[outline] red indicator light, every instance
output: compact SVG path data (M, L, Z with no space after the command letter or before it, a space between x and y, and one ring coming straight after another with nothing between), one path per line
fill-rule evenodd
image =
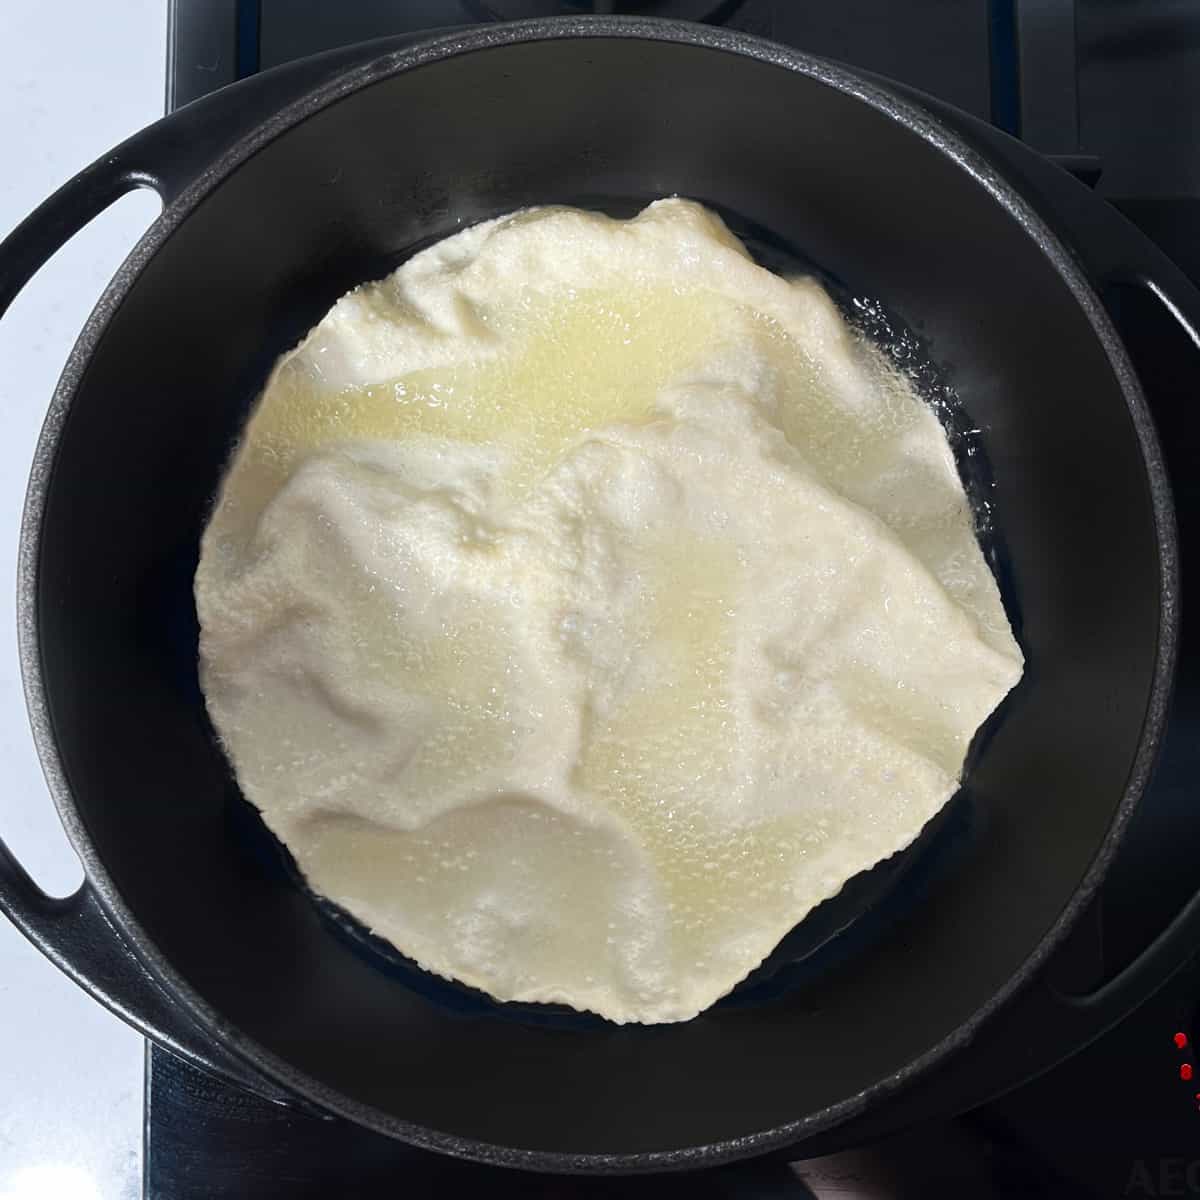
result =
M1189 1063L1182 1063L1179 1069L1180 1078L1185 1081L1191 1080L1193 1076L1193 1066Z
M1176 1032L1174 1036L1173 1040L1176 1047L1181 1050L1185 1048L1189 1042L1186 1034L1182 1032Z

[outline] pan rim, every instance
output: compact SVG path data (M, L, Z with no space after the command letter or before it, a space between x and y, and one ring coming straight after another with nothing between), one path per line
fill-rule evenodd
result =
M919 1077L970 1042L980 1027L1030 981L1086 907L1105 873L1153 769L1166 722L1178 642L1179 565L1172 500L1157 435L1139 383L1122 342L1095 290L1062 242L993 166L931 113L850 69L754 36L713 27L652 18L622 17L560 17L468 28L419 42L347 71L282 108L207 166L166 206L110 282L74 346L54 394L36 448L20 533L17 596L19 656L34 739L52 798L88 878L125 939L171 995L207 1035L255 1070L332 1113L415 1146L496 1166L565 1173L639 1173L711 1166L783 1148L840 1124ZM466 54L530 42L591 38L668 42L728 53L803 75L871 107L916 134L970 175L1022 228L1066 284L1103 347L1130 414L1146 473L1158 549L1160 588L1158 643L1145 717L1128 779L1106 836L1066 907L1008 981L961 1025L915 1059L857 1093L797 1120L746 1135L678 1149L630 1153L579 1153L518 1149L442 1132L398 1118L350 1098L300 1070L227 1023L174 968L153 943L123 899L90 840L74 804L58 750L41 663L38 627L38 574L42 521L60 438L75 392L110 320L152 257L204 198L263 146L346 96L404 72Z

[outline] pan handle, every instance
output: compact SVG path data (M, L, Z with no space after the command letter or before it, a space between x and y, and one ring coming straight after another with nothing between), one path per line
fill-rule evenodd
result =
M0 908L32 943L79 986L144 1035L195 1066L247 1087L259 1096L278 1103L295 1104L296 1100L211 1040L188 1016L135 954L109 916L93 884L86 880L74 894L59 899L40 890L4 844L0 841Z
M1054 989L1057 1000L1099 1034L1163 984L1174 972L1200 950L1200 890L1196 891L1158 936L1112 978L1087 994L1068 995ZM1120 263L1102 263L1103 293L1111 297L1115 290L1138 289L1153 296L1162 314L1177 326L1192 347L1179 347L1196 368L1185 372L1194 387L1200 380L1200 291L1178 267L1141 237L1123 244ZM1194 751L1181 744L1187 732L1169 725L1160 757L1160 777L1170 764L1171 778L1188 777L1197 761ZM1197 683L1195 615L1183 610L1178 669L1181 677L1188 676L1190 689ZM1158 430L1162 450L1177 486L1188 486L1187 446L1181 451L1171 424ZM1128 346L1135 370L1143 375L1143 383L1150 389L1154 381L1153 363L1140 363L1136 346ZM1189 543L1181 545L1186 572ZM1120 311L1114 308L1113 317L1120 326ZM1177 593L1173 602L1179 607L1182 598ZM1108 254L1113 241L1104 242Z
M79 172L48 198L0 242L0 317L5 313L20 292L38 270L79 231L123 195L141 186L153 189L167 204L201 172L215 148L244 131L245 118L234 122L228 98L218 93L208 101L201 101L145 128Z
M5 313L21 290L52 255L93 219L123 195L140 186L156 186L153 177L128 165L122 152L128 143L96 161L66 183L14 229L0 245L0 317Z
M239 1082L267 1099L290 1103L294 1099L208 1037L169 994L127 944L109 916L94 885L88 880L71 896L57 899L42 892L4 844L0 841L0 908L45 955L85 990L141 1032L196 1065ZM170 117L129 140L82 171L51 196L0 243L0 317L45 262L88 223L126 193L138 187L152 187L167 199L174 189L164 179L189 180L188 158L172 151L178 132ZM158 161L161 171L143 164Z
M1098 1037L1156 991L1200 949L1200 891L1184 906L1161 933L1115 976L1093 991L1082 994L1068 994L1047 984L1056 1001L1072 1013L1074 1029L1085 1023L1092 1037Z
M0 245L0 317L4 314L22 288L58 249L121 196L141 186L156 191L166 206L242 139L283 106L339 73L356 58L352 47L319 55L299 64L271 70L193 102L136 133L69 180L14 229Z

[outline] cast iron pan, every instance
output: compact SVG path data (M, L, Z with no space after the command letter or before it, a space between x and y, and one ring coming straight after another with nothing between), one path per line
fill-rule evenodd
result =
M1151 769L1167 701L1176 634L1176 563L1169 495L1146 409L1122 347L1078 264L1017 195L957 137L912 103L850 72L758 40L694 26L620 19L541 21L462 33L385 56L290 105L199 171L222 132L202 120L223 110L220 95L149 128L70 182L0 246L0 310L55 247L127 189L153 185L168 205L111 285L77 344L51 408L31 482L21 566L21 635L31 716L51 788L89 879L68 901L44 898L6 852L0 856L0 901L23 929L80 982L164 1044L277 1097L297 1099L423 1146L497 1163L555 1170L646 1170L717 1162L793 1143L862 1113L955 1052L1038 968L1097 884ZM1010 607L1029 661L1026 677L992 725L952 810L953 853L929 854L867 895L868 914L791 956L819 966L784 986L752 989L685 1025L651 1028L547 1020L459 1004L399 973L339 931L246 832L245 810L207 727L193 673L194 627L186 603L199 534L240 419L269 367L349 285L386 272L417 245L520 205L559 201L625 207L676 191L709 203L824 271L852 295L873 295L922 339L982 436L994 476L995 544L1004 546Z

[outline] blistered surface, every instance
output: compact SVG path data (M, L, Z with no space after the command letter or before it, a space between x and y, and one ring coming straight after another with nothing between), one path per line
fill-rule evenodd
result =
M624 1022L686 1020L727 992L809 911L853 875L908 844L955 789L972 733L1020 676L1021 658L973 531L971 513L936 415L874 349L856 337L814 280L786 281L758 267L717 219L695 204L670 199L626 223L562 208L531 210L468 230L418 255L388 279L351 292L275 370L236 455L207 533L196 583L205 697L243 788L313 885L427 968L505 999L562 1002Z

